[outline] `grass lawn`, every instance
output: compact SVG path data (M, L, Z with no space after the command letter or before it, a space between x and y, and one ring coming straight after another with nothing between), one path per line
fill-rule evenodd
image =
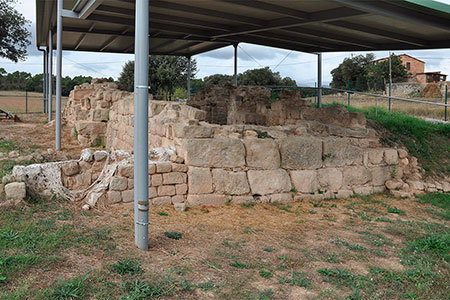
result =
M186 212L177 212L170 208L152 208L150 215L150 248L147 253L134 248L132 208L120 207L84 212L75 204L68 203L61 199L29 198L26 206L0 212L0 299L225 299L449 299L450 291L450 232L448 223L450 196L442 194L427 194L416 200L391 198L385 195L352 198L345 200L313 201L284 204L231 205L221 208L192 209Z

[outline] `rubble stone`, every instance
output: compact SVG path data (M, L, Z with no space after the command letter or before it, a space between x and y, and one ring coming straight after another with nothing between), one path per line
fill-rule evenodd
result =
M26 196L26 187L24 182L13 182L5 185L4 189L5 189L6 198L8 199L17 200L24 200Z
M122 191L126 190L128 186L128 182L127 178L123 177L112 177L110 182L109 189L113 191Z
M66 163L61 166L61 169L64 175L68 176L72 176L78 174L80 170L80 167L77 162L68 162L70 163Z

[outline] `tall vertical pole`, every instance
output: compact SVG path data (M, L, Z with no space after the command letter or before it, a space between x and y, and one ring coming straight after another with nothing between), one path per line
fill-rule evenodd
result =
M135 113L134 122L134 194L135 216L135 244L140 250L148 250L148 212L149 208L148 193L148 93L149 45L149 0L136 0L135 19L135 68L134 109Z
M392 93L391 95L392 81L392 67L391 52L389 52L389 109L388 109L390 113L391 109L391 99Z
M317 106L317 82L315 82L314 91L314 102Z
M49 68L48 77L48 99L47 104L48 104L47 108L48 116L48 121L52 121L52 93L53 89L52 85L53 79L52 81L53 69L53 39L52 37L53 33L50 29L49 34L48 57L48 70Z
M448 84L446 84L445 89L445 103L447 106L448 100ZM447 121L447 111L448 107L446 106L445 105L444 116L444 120Z
M347 104L349 107L350 103L350 80L348 80L347 89Z
M57 58L56 65L57 63L56 70L56 111L55 115L56 125L55 123L56 131L56 150L61 150L61 108L62 86L62 26L63 21L62 16L63 4L63 0L58 0L57 5Z
M45 48L43 51L43 91L43 113L46 113L47 97L47 51Z
M191 58L192 57L188 56L188 66L187 83L187 96L188 102L191 98Z
M233 45L234 49L234 85L237 86L238 86L238 44L235 44Z
M318 75L317 73L318 79L318 86L317 90L318 94L318 107L321 108L322 106L322 53L318 53Z
M28 90L26 90L26 95L25 93L26 99L26 106L25 104L26 108L26 114L28 114Z

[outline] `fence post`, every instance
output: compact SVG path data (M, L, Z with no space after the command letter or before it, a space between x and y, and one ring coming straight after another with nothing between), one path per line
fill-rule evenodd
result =
M391 82L389 82L389 113L391 110L391 95L392 97L391 90Z
M350 106L350 80L348 80L347 90L348 88L347 95L347 105Z
M317 82L315 82L314 93L314 101L316 105L317 103Z
M446 85L445 88L445 104L447 105L448 101L448 85ZM444 112L445 110L444 120L447 121L447 108L448 110L447 106L446 107L445 105L445 109Z
M26 115L28 112L28 92L26 89Z

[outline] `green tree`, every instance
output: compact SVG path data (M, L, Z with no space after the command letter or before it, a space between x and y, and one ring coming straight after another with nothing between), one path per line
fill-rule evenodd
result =
M360 91L368 90L367 80L368 72L367 67L372 64L375 57L374 53L370 53L365 55L358 55L351 58L345 58L343 62L336 68L331 71L332 78L331 87L341 89L347 89L348 85L348 82L350 82L350 89Z
M29 23L22 14L17 11L13 6L18 0L0 0L0 57L3 57L15 62L26 59L27 47L30 43L29 39L31 35L27 27Z
M372 64L367 67L368 81L368 85L369 89L378 90L385 90L386 85L389 81L389 60L388 59L378 62ZM402 63L402 61L400 57L394 54L391 54L391 58L392 78L393 82L401 82L405 80L408 76L407 69Z
M284 78L281 77L279 72L274 72L268 67L263 68L248 70L243 73L238 75L238 81L239 85L265 85L263 86L272 85L283 85L296 86L295 81L288 77Z
M149 82L151 93L156 94L161 91L167 96L173 95L175 89L180 87L184 88L187 81L188 65L188 61L186 57L166 56L150 56L149 63ZM134 61L129 61L124 66L119 78L119 85L121 88L132 92L134 88ZM191 60L191 78L194 78L197 71L196 62L195 60Z
M203 78L204 86L207 87L209 86L223 84L227 82L232 83L233 81L233 77L232 75L218 74L212 74L214 75L207 76Z

